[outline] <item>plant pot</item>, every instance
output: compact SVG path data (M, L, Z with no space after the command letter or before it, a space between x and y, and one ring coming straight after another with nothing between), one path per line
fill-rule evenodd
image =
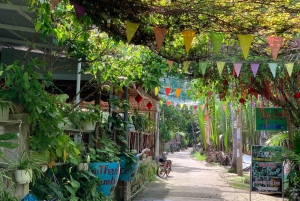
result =
M30 183L32 176L32 170L30 169L26 170L17 170L14 172L15 176L15 179L18 184L21 184Z
M135 177L138 169L139 161L139 157L137 156L135 156L136 162L127 166L126 165L126 157L122 156L120 158L120 172L119 181L132 181Z
M79 163L77 166L77 170L80 171L87 171L89 167L89 163Z
M77 127L72 124L64 124L64 128L65 130L72 129L77 129L75 128Z
M83 123L83 130L95 130L96 122L86 121Z
M0 108L0 120L9 120L9 108Z
M97 188L98 192L101 192L105 195L103 196L108 196L114 191L115 187L116 187L120 172L120 166L119 162L91 162L93 163L89 163L89 168L93 174L94 173L100 180L101 178L101 185L98 187Z

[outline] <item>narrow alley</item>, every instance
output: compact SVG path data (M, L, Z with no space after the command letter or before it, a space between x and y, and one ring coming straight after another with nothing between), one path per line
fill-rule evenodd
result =
M143 192L138 195L133 201L186 201L202 200L219 201L223 200L228 201L246 201L250 200L250 195L249 191L234 189L220 177L220 173L224 171L224 167L214 166L206 166L205 162L197 161L191 157L191 147L190 149L180 152L176 152L168 155L168 159L172 160L172 170L168 178L163 179L159 178L146 186ZM256 201L278 201L283 200L281 195L273 196L275 195L265 195L254 192L251 192L251 200Z

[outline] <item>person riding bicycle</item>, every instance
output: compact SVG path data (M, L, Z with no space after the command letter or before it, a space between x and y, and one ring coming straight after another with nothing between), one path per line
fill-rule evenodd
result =
M174 144L170 143L170 150L172 154L173 152L173 145Z

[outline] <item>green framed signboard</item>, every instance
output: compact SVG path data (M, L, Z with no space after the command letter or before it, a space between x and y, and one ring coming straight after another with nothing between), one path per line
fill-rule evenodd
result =
M283 111L282 108L256 108L255 113L255 125L256 131L286 131L287 129L287 122Z

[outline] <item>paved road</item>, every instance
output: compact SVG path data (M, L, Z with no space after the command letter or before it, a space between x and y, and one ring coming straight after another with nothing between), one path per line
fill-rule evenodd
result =
M246 201L250 200L250 195L249 191L240 190L232 188L220 177L220 172L225 170L223 167L207 167L204 162L197 161L190 157L191 149L183 151L168 155L168 159L172 159L172 170L168 178L164 179L159 178L146 186L145 190L134 199L134 201L200 201L204 200L215 201ZM262 195L262 194L251 192L251 200L256 201L282 201L281 196Z

